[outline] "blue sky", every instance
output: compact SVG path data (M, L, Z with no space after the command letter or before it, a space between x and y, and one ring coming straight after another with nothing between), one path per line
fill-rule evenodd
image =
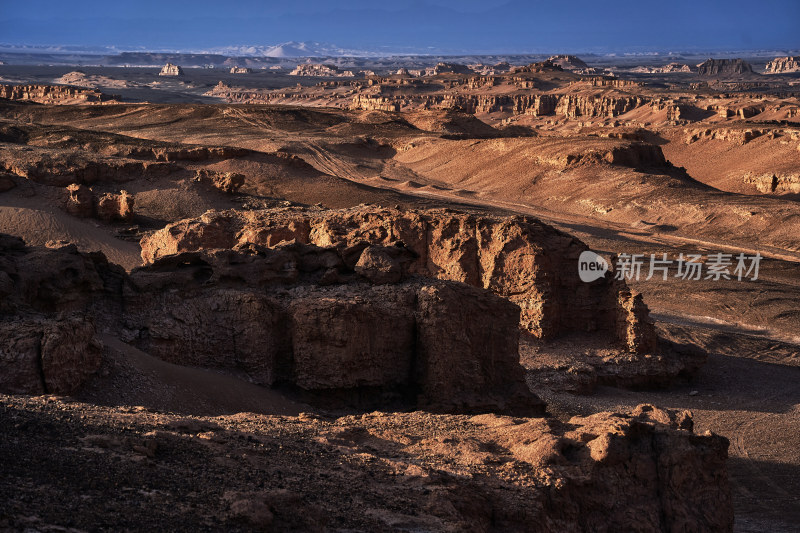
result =
M244 0L226 2L202 0L89 1L39 0L16 1L0 0L0 39L1 43L200 49L234 45L269 45L287 41L318 41L358 49L390 48L479 53L606 50L610 51L645 50L799 49L800 41L800 0L729 0L656 2L645 0L595 1L577 0L572 2L507 0L463 0L456 2L441 0L397 1L389 5L373 0L263 2Z

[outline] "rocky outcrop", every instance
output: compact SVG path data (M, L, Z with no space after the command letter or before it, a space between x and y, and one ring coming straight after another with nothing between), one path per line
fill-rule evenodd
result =
M473 70L466 65L455 63L440 62L430 69L426 69L426 75L431 76L442 74L472 74Z
M119 96L105 94L95 89L83 88L60 85L0 85L0 98L12 100L28 101L46 104L77 104L110 102L120 100Z
M134 197L123 189L119 194L111 193L106 193L96 196L92 189L83 184L71 184L66 188L67 194L65 208L70 214L80 217L96 217L107 222L118 221L131 221L134 216Z
M321 247L294 243L271 249L242 245L233 251L189 252L159 259L150 266L133 271L125 297L124 321L127 339L152 355L179 364L245 371L251 380L267 385L290 384L315 397L358 399L395 397L427 408L454 411L517 408L539 411L542 404L528 394L518 353L519 308L492 293L462 284L408 278L412 252L394 247ZM393 270L375 257L394 258L397 269L391 278L378 277ZM374 258L370 261L359 260L365 253Z
M697 65L697 73L701 76L732 76L746 74L752 74L753 70L750 64L741 59L709 59L704 62Z
M210 521L227 530L324 531L330 529L353 531L468 531L544 533L590 531L709 531L725 533L733 530L733 507L726 466L728 440L712 433L695 434L690 412L659 409L649 405L560 421L486 414L470 417L419 412L376 412L330 418L307 413L296 416L267 416L250 413L209 417L192 417L138 407L111 407L47 398L3 397L5 418L4 451L18 460L8 467L0 493L5 506L4 522L9 529L21 530L53 524L88 531L101 522L108 529L125 530L132 519L116 510L130 504L131 496L114 485L116 480L153 463L159 475L144 472L151 491L185 486L188 476L200 491L176 490L167 507L156 498L140 498L136 525L149 529L201 529ZM63 519L49 517L53 475L59 473L61 501L70 506L80 506L83 487L92 486L104 495L105 506ZM256 472L258 482L242 487ZM92 468L75 468L75 464L92 464ZM184 513L173 510L184 506L192 510ZM98 477L97 472L121 473Z
M542 94L538 95L525 94L509 95L451 94L417 95L412 94L400 96L355 94L350 109L393 111L404 109L431 109L452 110L469 113L509 112L515 114L527 114L537 116L562 116L568 119L602 117L616 117L650 102L649 98L641 96L607 96L603 95L591 96Z
M164 76L175 77L184 75L182 68L178 65L170 63L166 63L159 73L159 76Z
M74 183L90 185L99 182L124 182L136 179L164 177L180 169L174 163L105 157L97 157L92 154L68 153L64 150L52 149L41 149L21 151L16 149L0 149L0 167L9 173L44 185L62 187L66 187Z
M200 169L195 171L194 179L198 182L210 185L224 192L233 193L237 192L245 183L245 176L241 174L232 172L222 172L205 169Z
M0 234L0 392L34 394L50 393L67 394L77 389L86 378L98 369L101 362L102 345L95 336L95 318L108 316L106 295L114 292L122 275L122 269L111 267L100 254L79 254L74 246L61 247L57 249L27 248L20 239Z
M73 245L54 249L26 247L20 240L0 235L0 393L71 392L100 365L102 345L95 338L95 324L155 356L174 363L244 373L252 382L289 387L313 400L375 407L390 403L446 411L506 410L541 415L544 404L528 391L519 361L518 342L519 307L488 291L453 282L408 277L413 252L396 247L369 249L370 261L359 261L367 246L323 247L293 243L271 249L249 245L230 250L184 253L161 259L128 275L118 267L108 264L100 254L80 254ZM399 269L391 279L379 277L393 270L378 258L388 258Z
M355 265L363 249L370 245L392 246L400 244L417 255L409 266L410 272L427 277L461 282L491 290L521 307L520 326L539 337L553 337L569 331L613 331L626 347L647 350L651 345L643 332L652 330L644 304L624 306L619 294L627 294L623 284L605 278L591 284L582 283L578 277L577 258L587 247L573 238L528 217L491 217L471 215L446 210L401 212L396 210L355 208L347 210L268 210L245 213L211 211L199 218L175 223L143 239L141 243L143 260L148 263L176 253L212 248L224 248L248 243L272 247L284 242L298 242L358 251L346 260Z
M0 320L0 391L15 394L41 394L45 393L68 394L76 390L88 376L97 371L102 359L102 344L95 338L95 328L91 319L80 315L71 315L52 319L26 319Z
M755 139L764 135L776 135L780 132L773 129L741 128L708 128L706 129L696 129L692 130L688 129L684 130L687 136L684 142L688 144L707 139L713 139L730 142L740 145L746 144Z
M564 116L571 119L579 117L615 117L625 113L649 102L649 99L637 96L622 96L618 97L565 95L558 98L555 109L555 114Z
M800 56L787 56L785 57L777 57L767 63L765 69L765 73L769 74L786 73L800 72Z
M751 173L747 173L743 178L744 183L752 185L761 193L770 194L800 194L800 174L770 173L761 174Z
M134 197L123 189L119 194L109 193L104 193L97 198L96 213L98 218L107 222L116 221L131 221L134 216Z
M95 200L94 195L91 189L85 185L79 184L72 184L66 187L67 196L65 206L67 212L78 217L90 217L94 215L95 209Z
M632 69L632 72L643 73L654 73L658 74L671 73L692 73L692 68L688 65L675 62L672 62L660 67L647 67L643 66Z
M617 331L617 338L624 339L630 352L644 353L656 351L657 339L652 320L649 319L649 310L644 302L641 294L633 294L629 291L621 291L618 295L617 317L616 321Z
M398 112L400 109L400 103L385 97L374 97L362 95L355 95L349 108L356 110L372 110L394 112Z
M354 77L354 74L350 71L341 71L334 65L305 63L299 65L289 73L289 75L296 76L327 77Z
M576 56L572 55L556 55L550 57L547 61L565 70L579 70L588 69L589 67L585 62Z
M252 69L247 67L234 66L228 71L232 74L248 74L252 73Z

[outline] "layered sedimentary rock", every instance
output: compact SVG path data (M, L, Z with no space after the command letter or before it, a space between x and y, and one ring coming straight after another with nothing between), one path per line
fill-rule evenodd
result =
M229 250L184 253L161 259L128 275L121 269L107 263L101 254L80 254L73 245L56 249L26 247L18 238L0 237L0 393L71 392L100 365L102 346L95 336L95 324L155 356L173 363L241 372L257 384L290 386L327 402L336 398L348 404L384 405L389 397L402 404L446 411L507 410L541 415L544 404L527 390L518 352L519 307L487 291L459 283L408 277L413 253L400 247L322 247L295 243L270 249L251 245ZM359 261L368 249L369 260Z
M396 210L355 208L347 210L267 210L244 213L211 211L201 217L172 224L142 240L142 257L146 263L180 252L229 247L249 243L273 247L283 242L297 242L348 249L378 245L399 244L416 254L408 270L426 277L457 281L491 290L521 307L520 325L536 336L551 337L570 331L612 331L626 347L638 352L652 349L655 335L644 304L628 305L625 285L606 278L590 284L582 283L578 276L577 256L588 247L575 239L528 217L484 217L446 210L401 212ZM346 258L354 264L358 257Z
M210 185L224 192L235 193L245 184L245 175L232 172L221 172L204 169L195 171L194 179L198 182Z
M317 395L353 391L405 397L414 393L414 403L436 409L461 410L510 407L513 402L535 412L541 404L527 393L518 353L519 308L494 294L462 284L421 279L408 279L411 252L394 247L322 247L295 243L270 249L248 246L210 252L189 252L158 259L152 266L134 270L125 297L124 322L128 340L149 353L174 363L244 371L252 380L268 385L285 382ZM395 261L359 261L365 253ZM394 269L397 276L385 276Z
M353 77L354 75L350 70L340 71L335 65L316 64L307 63L298 65L288 75L299 76L326 77Z
M785 57L777 57L767 63L764 71L769 74L780 73L800 72L800 56L787 56Z
M105 94L95 89L82 88L58 85L0 85L0 98L15 100L29 101L46 104L65 104L98 103L119 100L118 96Z
M747 173L743 178L744 183L751 184L761 193L789 194L796 194L800 193L800 174L776 173L757 174L755 173Z
M391 96L359 94L352 97L351 109L397 111L406 108L443 109L474 113L509 112L515 114L527 114L537 116L545 116L554 115L572 119L580 117L616 117L650 102L649 98L641 96L609 95L556 95L550 94L488 95L452 94Z
M753 72L752 68L750 64L741 59L709 59L704 62L697 65L698 74L702 76L718 76L739 75Z

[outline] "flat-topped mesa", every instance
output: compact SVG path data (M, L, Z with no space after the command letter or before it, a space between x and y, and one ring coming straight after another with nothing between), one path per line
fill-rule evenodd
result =
M232 247L249 243L270 247L291 241L350 250L347 260L355 264L367 245L402 246L416 255L409 268L410 273L426 277L460 282L488 289L520 306L520 326L537 337L549 338L572 332L596 331L614 335L628 351L643 353L655 350L656 336L646 306L632 295L622 281L613 280L610 275L588 284L579 279L578 258L589 247L576 239L530 217L499 217L467 214L451 210L403 211L392 209L359 207L341 210L276 209L244 212L230 211L210 211L198 218L177 222L142 239L142 257L146 264L180 252Z
M770 74L800 72L800 56L788 56L784 57L777 57L767 63L765 69L765 73Z
M704 76L727 76L753 73L751 65L740 58L732 59L711 59L711 58L697 65L699 75Z
M167 63L160 71L159 76L183 76L184 72L180 66L171 63Z

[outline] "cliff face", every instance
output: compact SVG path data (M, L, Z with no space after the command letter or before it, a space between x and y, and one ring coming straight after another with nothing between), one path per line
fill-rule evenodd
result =
M765 73L770 74L781 73L800 72L800 56L789 56L785 57L777 57L766 64Z
M160 358L178 364L243 372L257 384L293 386L313 400L341 401L348 405L381 406L391 396L404 405L444 411L503 410L542 415L544 404L529 392L519 360L518 339L519 307L490 292L463 284L408 277L411 252L397 247L361 246L341 248L294 244L269 249L254 246L174 255L127 274L97 254L81 254L72 246L53 249L26 247L20 240L0 235L0 368L0 393L70 393L101 365L102 344L96 338L95 325Z
M743 60L738 59L709 59L697 66L699 75L704 76L716 76L739 75L747 73L753 73L751 65Z
M415 255L408 271L425 277L461 282L490 290L521 307L520 326L535 335L546 338L572 331L603 331L613 333L625 347L637 353L652 350L655 345L655 334L644 304L625 307L618 296L626 290L623 283L604 278L592 283L583 283L578 276L578 255L588 247L573 238L528 217L497 218L471 215L450 211L419 211L404 212L388 209L355 209L346 210L267 210L244 213L211 211L201 217L172 224L142 240L142 257L147 264L172 254L209 248L222 248L251 243L271 247L290 241L351 250L357 255L368 245L392 246L400 243Z
M45 104L77 104L110 102L119 100L118 96L105 94L96 89L91 89L57 85L0 85L0 98L15 100L28 101Z
M648 103L650 98L638 96L602 96L554 95L548 94L534 95L530 94L510 95L424 95L420 96L410 95L402 97L382 96L373 96L360 94L354 96L351 105L351 109L397 111L405 108L438 109L450 109L470 113L488 113L501 111L538 116L556 115L568 118L587 117L615 117Z

